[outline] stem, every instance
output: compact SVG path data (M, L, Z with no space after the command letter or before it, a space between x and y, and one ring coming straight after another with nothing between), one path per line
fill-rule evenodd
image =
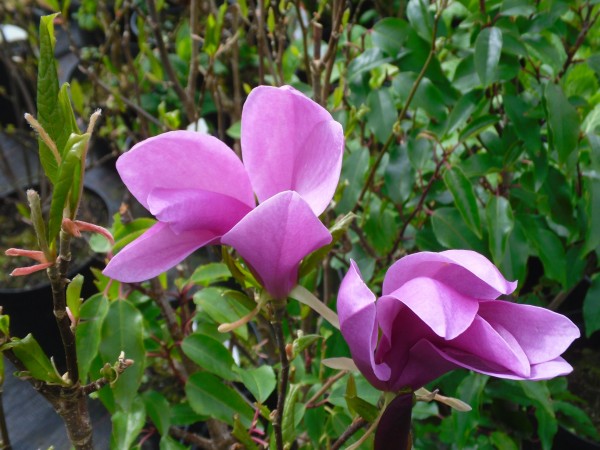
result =
M280 378L278 388L278 393L277 408L275 412L273 426L275 434L277 450L284 450L284 444L282 430L282 424L285 401L289 379L289 362L286 351L282 323L283 316L286 304L285 300L274 300L272 304L273 306L273 318L271 322L275 335L281 366Z
M0 440L1 438L0 445L0 450L11 450L11 447L9 435L6 422L6 418L3 405L3 386L0 385Z
M342 445L346 442L359 430L365 426L368 422L364 418L360 417L353 422L344 432L334 443L331 448L331 450L336 450L340 449Z

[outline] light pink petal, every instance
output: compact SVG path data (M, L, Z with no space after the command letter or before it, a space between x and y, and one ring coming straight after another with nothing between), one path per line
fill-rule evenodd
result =
M113 257L103 272L108 277L125 282L140 282L156 276L176 265L195 250L214 241L216 237L214 233L207 231L191 231L175 234L167 224L159 222L153 226L141 236L122 249L117 255Z
M287 191L270 198L248 214L226 234L222 237L221 242L235 248L253 270L266 290L275 298L285 298L297 282L299 264L304 257L313 251L331 242L332 237L327 229L314 214L307 203L295 192Z
M475 252L467 250L451 250L439 253L429 252L422 252L409 255L402 258L390 267L385 277L383 285L383 295L389 294L411 279L417 277L427 277L432 278L451 287L464 295L478 299L495 299L501 295L511 294L516 287L518 283L506 281L495 266L485 257Z
M407 281L399 288L380 299L381 307L385 307L390 298L407 306L428 326L439 336L447 340L453 339L465 331L472 323L478 311L479 302L456 291L450 287L432 278L417 277ZM385 334L394 327L394 318L392 314L379 312L380 325Z
M279 88L262 86L252 90L244 105L242 115L241 140L243 159L259 201L263 202L278 193L289 190L297 191L307 202L316 215L321 214L330 202L339 180L344 143L343 131L341 125L333 120L331 115L322 107L298 91L288 86Z
M354 361L361 372L369 382L380 389L385 390L387 384L382 382L388 381L390 377L390 369L385 363L376 365L374 357L378 337L377 316L375 296L362 280L359 270L353 260L348 272L343 279L339 290L337 302L337 309L342 334L349 346Z
M210 231L220 236L228 231L253 208L230 196L205 190L191 189L167 189L159 188L151 191L148 197L149 210L159 221L168 223L172 231L177 234L187 231L196 230L205 230Z
M482 318L477 316L470 328L455 339L437 345L444 353L450 356L460 365L466 368L482 372L482 367L496 367L507 372L511 372L520 377L527 379L530 375L530 363L519 343L512 334L503 328L495 328Z
M576 338L580 337L580 332L577 326L566 317L546 309L529 305L517 304L506 301L481 301L479 315L487 321L496 329L502 327L506 329L516 338L529 360L531 364L537 364L553 360L563 353Z
M125 184L140 203L149 209L148 198L152 190L159 188L174 189L198 189L210 191L230 196L251 207L255 204L252 190L248 176L242 163L233 151L215 137L191 131L172 131L141 141L117 160L117 169Z

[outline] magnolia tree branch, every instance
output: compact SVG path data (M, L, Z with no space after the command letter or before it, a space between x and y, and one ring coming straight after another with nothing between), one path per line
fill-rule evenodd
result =
M333 444L331 447L331 450L339 450L342 446L344 444L357 432L362 428L368 424L368 423L364 418L360 417L355 420L352 423L344 432Z

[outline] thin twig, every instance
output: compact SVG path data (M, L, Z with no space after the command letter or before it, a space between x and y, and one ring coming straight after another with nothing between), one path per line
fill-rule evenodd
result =
M281 367L278 389L277 409L275 415L273 425L276 441L276 450L284 450L284 442L283 438L282 425L287 388L289 380L289 362L285 346L285 340L283 332L282 321L285 310L285 301L277 300L272 303L273 307L273 319L271 323L274 329Z
M348 441L356 432L365 426L368 422L364 418L360 417L353 422L344 432L334 443L331 447L331 450L336 450L340 449L342 445Z
M314 406L315 402L326 392L327 392L332 385L348 373L347 371L340 371L335 375L329 378L323 385L306 403L306 408L310 408Z

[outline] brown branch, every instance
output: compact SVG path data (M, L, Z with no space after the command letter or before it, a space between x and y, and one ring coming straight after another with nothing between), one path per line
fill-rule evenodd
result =
M212 441L193 433L172 426L169 430L169 434L177 439L181 439L190 444L192 444L202 449L209 450L213 450Z
M316 401L337 381L347 374L347 371L340 371L335 375L329 378L323 385L306 403L306 408L310 408L315 406Z
M331 450L339 450L345 442L346 442L359 430L369 423L363 418L361 417L354 421L334 443L331 447Z
M596 22L600 16L600 11L591 19L592 8L593 7L589 6L586 16L583 22L581 30L573 46L567 50L567 58L556 78L557 83L566 72L571 64L576 53L583 43L587 34Z

